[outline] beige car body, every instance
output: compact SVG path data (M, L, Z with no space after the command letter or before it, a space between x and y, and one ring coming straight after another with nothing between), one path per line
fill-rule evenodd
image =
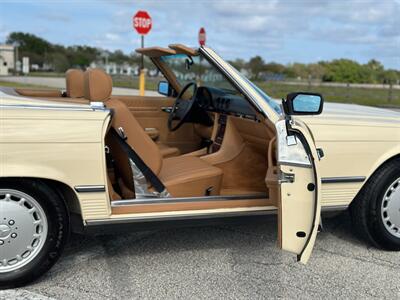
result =
M107 181L104 138L110 121L109 111L93 103L92 105L57 102L13 96L2 93L0 99L0 177L9 177L40 178L57 185L67 200L71 211L80 214L84 225L116 220L151 219L161 217L183 217L187 216L255 212L265 213L277 211L278 203L268 206L245 208L224 208L201 210L140 213L130 214L113 214L107 186ZM385 110L351 105L327 104L321 116L299 117L310 128L316 148L322 149L325 155L318 163L318 175L322 180L320 195L322 210L339 210L347 208L371 175L384 163L400 154L400 114ZM215 56L236 81L248 92L255 103L261 108L272 127L282 119L252 88L248 83L237 75L226 62ZM296 252L302 246L290 241L284 248ZM312 214L304 208L304 217L311 222ZM295 189L296 197L310 197ZM90 193L84 192L87 187L92 188ZM296 213L300 213L302 208L298 207Z

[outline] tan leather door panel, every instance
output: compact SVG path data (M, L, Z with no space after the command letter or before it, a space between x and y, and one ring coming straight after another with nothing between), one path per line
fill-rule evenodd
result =
M158 137L155 142L161 142L169 146L178 148L183 153L194 151L198 149L200 145L201 139L196 133L193 124L189 123L185 124L175 132L170 132L168 129L167 122L169 114L163 111L162 108L172 106L174 103L175 99L161 96L112 96L112 98L118 99L126 104L132 113L144 129L154 134L158 132Z

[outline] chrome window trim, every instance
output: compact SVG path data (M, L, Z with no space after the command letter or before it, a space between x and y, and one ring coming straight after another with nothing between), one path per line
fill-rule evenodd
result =
M282 119L275 123L277 139L276 138L277 148L276 147L277 155L277 161L278 165L291 165L295 166L311 168L312 166L309 155L307 153L305 147L300 139L296 135L294 138L295 143L289 145L288 142L287 127L286 120Z
M247 89L242 86L226 69L224 69L222 65L208 52L206 48L202 47L200 49L199 47L200 53L201 53L207 58L215 65L219 67L218 68L235 86L241 92L255 105L259 112L263 112L263 111L256 100Z
M219 201L224 201L241 200L264 199L269 199L266 193L261 194L236 195L229 196L229 195L225 196L221 195L214 196L194 197L169 198L147 198L135 199L119 200L112 201L112 207L116 207L133 205L150 204L166 204L190 202L196 202Z
M219 56L216 52L209 48L203 46L199 48L199 52L208 60L217 67L228 80L241 92L245 95L245 96L255 108L258 111L262 114L272 122L276 122L279 118L280 115L267 103L262 98L258 93L255 88L244 79L239 77L242 76L234 72L238 70L236 70ZM229 70L221 64L226 64L227 67L231 68L235 76L232 75ZM263 109L263 107L267 107L267 109ZM238 79L234 77L238 77Z

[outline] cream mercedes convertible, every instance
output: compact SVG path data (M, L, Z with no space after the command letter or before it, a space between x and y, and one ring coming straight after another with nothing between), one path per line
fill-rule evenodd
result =
M112 79L100 69L70 70L66 73L66 91L0 88L0 287L15 287L32 281L48 270L59 258L70 233L114 233L123 228L130 231L184 225L188 226L220 221L255 220L272 213L278 214L278 244L281 249L297 254L297 260L306 263L311 254L321 220L321 212L350 209L355 230L367 241L385 250L400 250L400 114L385 110L354 105L324 104L321 95L302 92L290 93L279 105L211 49L206 47L195 49L175 44L166 48L154 47L137 49L139 53L148 56L165 78L158 85L159 96L122 96L112 94Z

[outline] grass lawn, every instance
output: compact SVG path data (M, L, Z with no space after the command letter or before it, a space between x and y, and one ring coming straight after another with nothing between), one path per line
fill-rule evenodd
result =
M314 92L321 93L327 102L353 103L371 106L393 106L400 107L400 90L396 89L392 89L391 101L389 101L389 90L376 88L337 87L298 85L289 85L277 82L258 82L257 85L269 95L274 98L279 99L286 96L288 93L298 91ZM113 82L115 87L133 88L138 90L139 84L138 79L125 76L123 77L114 77ZM51 88L44 86L35 85L20 83L15 83L3 81L0 80L0 86L26 88ZM146 80L146 90L156 91L158 87L159 78L148 78Z
M314 92L322 94L325 100L329 102L352 103L373 106L400 106L400 90L396 89L392 89L392 97L389 103L389 89L362 88L350 87L351 88L343 87L311 86L305 85L288 85L276 82L269 82L267 83L258 83L258 86L265 91L272 97L279 99L286 96L290 92L302 91L307 92Z
M57 89L51 87L40 85L27 84L23 83L10 82L6 81L1 81L0 79L0 86L4 87L21 88L38 88L53 89Z
M352 103L371 106L400 106L400 90L394 88L392 91L391 101L389 103L389 90L376 88L341 87L313 86L309 87L307 84L291 85L275 82L257 82L256 84L269 95L274 98L281 99L291 92L300 91L315 92L320 93L324 96L325 100L329 102ZM138 79L134 78L117 77L113 79L114 86L138 89ZM159 78L146 78L146 90L157 91Z
M65 77L65 73L48 72L31 72L30 71L29 76L34 77Z
M138 78L134 78L126 76L122 77L113 77L113 86L117 87L128 88L139 89L139 82ZM148 90L153 91L157 91L158 89L158 83L160 80L160 78L155 78L147 77L146 80L146 84L145 89Z

